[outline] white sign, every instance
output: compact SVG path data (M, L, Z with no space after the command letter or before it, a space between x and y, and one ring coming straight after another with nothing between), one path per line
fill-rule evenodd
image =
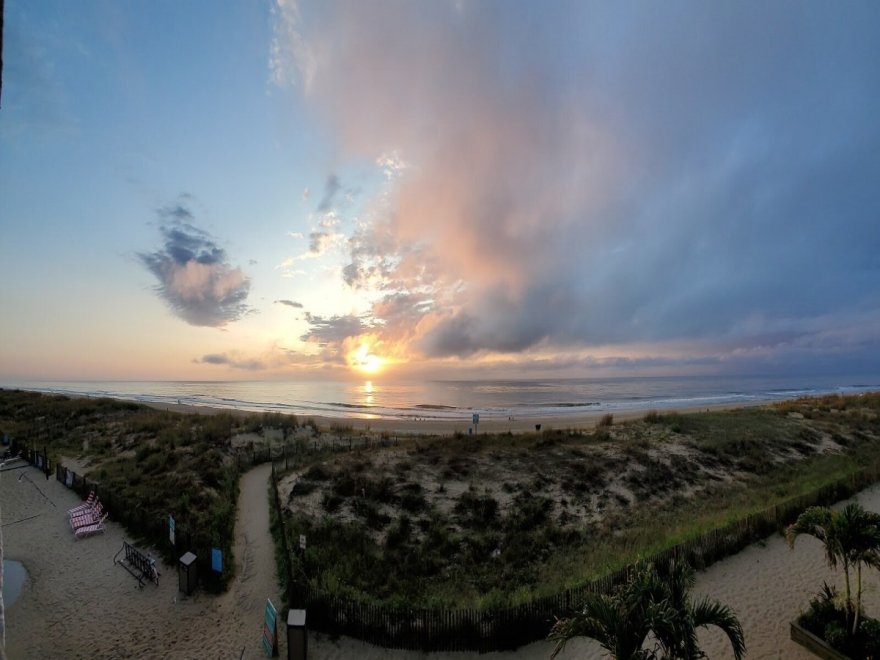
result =
M299 544L300 548L304 551L306 548L306 536L302 534L300 535L299 536Z

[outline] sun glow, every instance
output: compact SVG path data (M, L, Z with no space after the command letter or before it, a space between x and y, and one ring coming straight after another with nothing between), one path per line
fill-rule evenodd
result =
M354 353L350 355L350 364L355 368L367 374L375 374L381 371L385 361L380 357L371 352L371 347L366 343L362 343L358 349Z

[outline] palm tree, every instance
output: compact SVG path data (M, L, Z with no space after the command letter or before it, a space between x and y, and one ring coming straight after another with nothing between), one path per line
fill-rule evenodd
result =
M584 603L582 611L572 618L557 621L552 630L549 639L558 641L551 658L555 657L570 639L581 635L595 639L618 660L639 660L653 657L653 653L643 650L642 647L652 627L652 622L660 618L662 605L655 603L654 594L659 588L659 578L652 568L639 571L613 594L591 594Z
M806 534L814 537L823 543L826 561L831 568L836 568L839 564L843 569L845 581L845 612L848 634L854 634L858 628L861 611L862 582L861 575L862 565L880 567L880 515L866 510L857 503L850 503L841 510L832 510L827 507L811 507L802 512L798 518L786 531L786 537L791 548L799 535ZM855 602L853 602L850 576L853 566L856 570L857 588Z
M743 657L745 650L744 638L741 626L730 608L706 597L696 603L691 603L690 592L695 583L695 575L693 570L688 564L672 560L669 565L669 572L664 582L665 594L674 615L668 628L664 630L661 619L654 631L666 658L679 658L688 660L703 657L698 646L697 628L715 626L721 629L727 636L737 660Z
M737 619L729 608L707 598L695 604L691 603L689 592L694 583L694 574L689 565L671 562L666 577L661 576L652 565L638 572L614 594L595 594L588 597L581 611L571 618L557 621L548 638L557 642L552 657L556 656L569 640L577 636L586 636L595 639L618 660L643 660L661 658L688 660L703 657L698 645L696 632L698 628L713 625L720 627L730 641L736 660L741 660L745 652L743 632ZM650 632L657 643L653 649L643 648Z

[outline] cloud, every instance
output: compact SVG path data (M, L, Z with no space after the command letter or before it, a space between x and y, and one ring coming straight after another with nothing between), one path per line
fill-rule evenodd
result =
M270 47L269 69L272 82L282 87L301 81L307 90L314 75L314 58L308 45L302 37L299 30L301 20L297 0L277 0L272 10L274 18L273 38Z
M216 365L224 365L235 369L250 370L264 370L266 367L262 361L254 359L243 359L231 356L225 353L220 354L208 354L198 359L192 360L197 363Z
M300 309L304 307L301 303L290 300L283 299L273 301L276 303L284 305L291 307Z
M325 317L311 314L306 311L305 318L311 328L300 338L304 341L322 344L340 344L349 338L357 336L369 330L369 326L359 316L349 315Z
M794 15L783 5L744 3L723 7L693 3L671 7L569 3L547 12L531 3L401 3L375 1L278 5L276 31L287 73L300 73L302 98L337 138L337 151L352 162L374 161L387 182L347 241L349 258L341 272L344 283L379 294L367 323L388 342L405 337L412 351L436 358L499 354L521 355L548 348L576 353L595 346L674 342L715 346L705 354L728 356L774 339L766 355L828 354L845 319L880 310L880 234L872 217L880 204L880 130L880 81L871 62L880 61L880 6L862 4L844 13L815 4ZM408 295L420 305L402 309Z
M151 253L139 253L140 262L160 281L155 290L176 315L192 325L198 326L221 327L242 317L251 311L246 301L250 288L250 280L240 269L231 267L226 253L208 233L196 227L193 214L183 197L180 202L158 211L159 230L164 240L163 247Z

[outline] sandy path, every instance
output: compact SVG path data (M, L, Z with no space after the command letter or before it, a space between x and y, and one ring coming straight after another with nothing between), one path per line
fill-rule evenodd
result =
M270 464L262 464L241 476L235 531L235 553L238 569L236 576L228 592L218 600L218 621L240 622L240 631L245 657L260 657L263 653L260 640L262 618L268 597L280 611L282 600L278 583L273 541L270 533L268 490L271 468ZM279 612L279 627L286 623L286 612ZM283 644L283 628L279 628L279 644Z

